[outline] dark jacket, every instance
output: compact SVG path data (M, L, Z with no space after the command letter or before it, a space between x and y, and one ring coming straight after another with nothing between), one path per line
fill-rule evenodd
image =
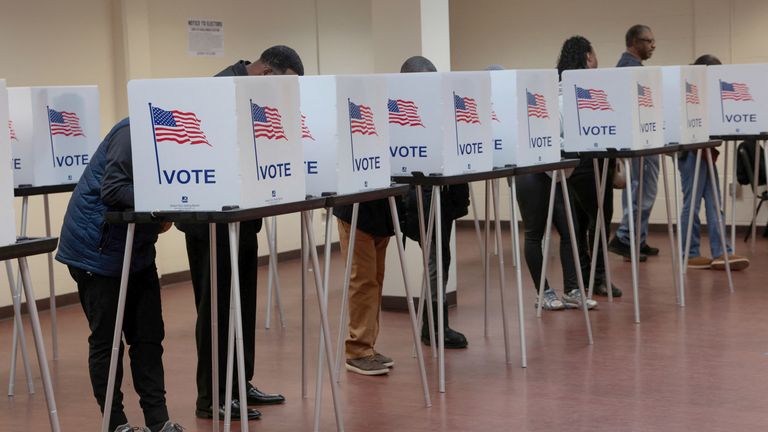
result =
M129 121L125 119L114 126L99 146L84 171L70 199L63 222L56 259L65 264L100 275L112 277L120 277L126 239L127 224L109 224L105 222L105 213L109 210L117 211L134 208L132 160ZM156 253L155 246L159 231L159 224L136 224L130 271L135 272L143 270L153 265Z
M394 235L394 228L392 221L388 199L381 199L372 201L364 202L359 205L357 229L376 237L388 237ZM348 205L333 208L333 215L347 223L351 224L352 216L352 205ZM400 200L400 196L395 199Z
M450 224L454 220L462 217L468 214L468 209L470 204L469 195L469 187L467 183L441 187L441 223L446 224ZM405 235L415 241L419 241L418 206L416 188L412 186L409 190L405 202ZM423 200L425 224L429 215L431 205L432 189L426 186L423 190Z
M203 223L180 223L182 224L175 224L178 229L187 234L193 235L202 239L203 238L207 239L209 234L209 229L207 224ZM241 60L236 63L226 68L214 76L219 77L242 76L249 76L246 67L252 62ZM262 219L258 219L253 221L242 222L241 227L244 225L253 225L247 229L248 232L252 228L256 233L260 231L262 224ZM218 224L217 231L227 232L226 224Z
M633 55L628 52L624 52L617 63L616 67L628 67L643 66L642 61Z

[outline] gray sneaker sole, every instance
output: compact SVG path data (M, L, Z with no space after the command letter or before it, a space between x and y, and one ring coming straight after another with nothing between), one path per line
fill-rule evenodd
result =
M348 363L345 363L345 366L348 371L354 372L358 374L369 376L373 376L384 375L388 374L389 368L386 367L382 369L365 370L357 367Z

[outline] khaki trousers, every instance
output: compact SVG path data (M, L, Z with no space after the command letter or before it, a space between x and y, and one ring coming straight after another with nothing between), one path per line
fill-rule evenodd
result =
M349 289L349 335L345 342L347 359L354 359L374 355L374 347L379 331L380 310L385 267L385 258L389 237L377 237L364 232L358 229L356 233ZM348 251L351 225L339 219L338 224L342 253L345 257Z

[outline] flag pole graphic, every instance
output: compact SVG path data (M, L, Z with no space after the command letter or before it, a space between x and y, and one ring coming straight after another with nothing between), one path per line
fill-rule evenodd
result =
M50 115L50 109L48 105L46 105L46 112L48 121L49 131L49 135L51 147L52 161L54 169L56 167L55 158L55 154L53 140L52 135Z
M254 120L253 115L253 104L252 99L249 99L251 114L251 133L253 137L253 143L255 159L257 171L257 180L260 180L258 153L257 149L255 133L253 124ZM266 116L266 111L265 114Z
M459 147L458 130L458 123L456 109L457 111L456 102L456 94L454 90L453 94L454 116L455 126L456 146L457 156L460 155Z
M724 110L724 106L722 94L722 80L719 80L719 93L721 105L721 110L722 122L725 123Z
M578 106L578 92L577 87L574 83L574 87L576 99L577 116L577 120L579 131L580 137L582 134L582 129L580 119L580 110Z
M531 147L531 140L530 119L529 106L530 102L528 99L528 90L526 87L526 113L528 130L529 146L530 149Z
M352 170L356 172L355 167L354 161L355 157L354 154L353 135L351 121L351 101L349 97L348 100L348 116L350 132L350 143L352 162ZM361 116L362 118L362 114L361 112Z
M152 104L148 102L151 123L152 125L152 131L155 151L158 181L158 184L162 184L161 177L160 167L159 162L159 156L156 137L155 130L155 125L154 118L152 110Z

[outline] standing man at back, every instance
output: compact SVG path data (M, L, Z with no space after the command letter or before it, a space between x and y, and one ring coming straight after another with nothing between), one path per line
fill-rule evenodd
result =
M659 167L659 155L645 156L643 166L643 182L642 211L640 217L640 261L645 261L648 255L658 255L659 249L648 245L646 241L648 232L649 219L657 194ZM617 63L617 67L634 67L643 66L643 62L651 57L655 49L655 38L650 28L645 25L638 24L631 27L625 35L626 49ZM631 206L627 204L626 195L622 194L623 212L622 220L614 238L609 242L609 250L625 257L630 257L630 246L628 219L628 211L637 212L637 202L638 196L636 192L633 196ZM640 160L638 158L633 158L631 166L632 190L639 191Z

